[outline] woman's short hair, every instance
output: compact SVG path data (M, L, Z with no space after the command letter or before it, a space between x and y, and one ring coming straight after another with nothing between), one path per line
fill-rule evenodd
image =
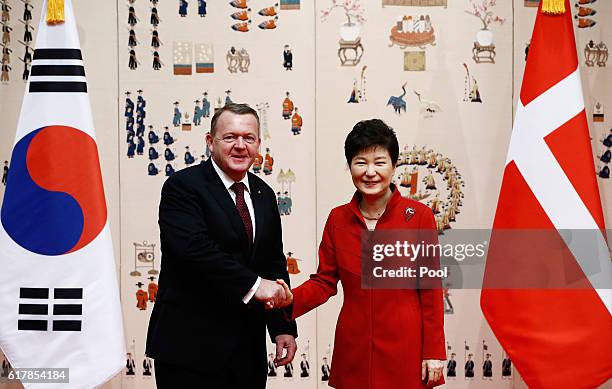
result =
M399 153L399 144L394 130L380 119L370 119L368 120L363 120L357 123L346 137L344 148L345 152L345 156L348 164L350 166L352 159L359 153L365 150L381 147L387 150L391 158L393 165L397 164Z

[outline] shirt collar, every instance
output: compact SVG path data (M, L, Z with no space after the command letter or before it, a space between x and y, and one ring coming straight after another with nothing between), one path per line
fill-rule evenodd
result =
M216 163L212 157L210 157L214 169L224 185L227 190L230 190L230 187L236 182L232 178L227 175ZM245 183L246 189L250 194L250 189L248 177L248 171L243 178L240 182Z

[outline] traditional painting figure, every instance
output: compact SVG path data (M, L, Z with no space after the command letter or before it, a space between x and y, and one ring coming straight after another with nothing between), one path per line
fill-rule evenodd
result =
M475 364L474 366L474 361L472 360L473 354L469 353L467 357L468 358L464 365L465 375L466 378L473 378L474 376L474 370Z
M188 8L188 4L189 4L187 0L179 0L179 8L178 12L180 16L181 17L185 17L187 16Z
M210 107L211 105L209 100L208 99L208 93L204 91L203 96L204 96L202 102L202 115L205 119L206 118L210 117Z
M135 50L131 49L130 48L129 55L129 60L128 65L129 69L133 70L137 69L139 63L136 57L136 53Z
M406 111L406 103L404 99L405 94L406 96L406 91L405 87L407 83L404 83L402 86L403 93L401 95L397 96L391 96L387 102L387 106L391 105L393 108L395 113L397 114L401 114L402 109L405 113Z
M249 27L251 23L251 20L246 21L248 22L243 22L237 23L231 26L232 29L239 32L247 32L249 31Z
M277 27L278 16L275 16L274 19L272 19L262 22L258 25L259 28L265 30L276 29Z
M290 96L290 94L287 90L286 94L286 98L283 100L282 107L282 113L283 119L287 120L290 119L293 111L294 105L292 101L289 96Z
M204 17L207 15L207 11L206 6L207 8L207 4L206 0L198 0L198 14L200 17Z
M454 358L455 358L456 354L454 353L452 353L447 363L447 377L456 377L456 367L457 363Z
M270 377L275 377L277 376L276 367L274 363L274 354L270 353L269 355L268 353L268 363L267 361L268 367L268 371L267 376Z
M131 353L127 353L126 360L126 366L127 372L126 370L126 375L132 376L135 375L134 368L135 370L135 363Z
M309 373L310 369L306 354L304 353L301 354L302 360L300 363L300 368L301 370L300 377L304 378L309 377Z
M2 176L1 183L6 186L7 179L8 177L9 169L8 165L8 161L4 161L3 172Z
M272 173L274 160L272 156L270 154L270 149L266 147L266 153L264 159L263 171L265 175L269 175Z
M181 124L182 114L179 108L179 102L177 101L174 102L173 118L172 122L174 127L179 127Z
M133 6L130 6L128 9L128 22L126 23L132 27L133 27L137 24L138 20L138 19L136 16L135 10Z
M294 113L291 119L291 124L292 122L291 129L293 135L298 135L301 133L301 129L303 124L302 118L298 113L298 109L296 106L294 109Z
M293 55L289 45L285 45L284 47L283 56L283 67L287 70L292 70L293 64Z
M161 45L162 44L160 40L158 31L155 28L152 30L151 47L155 49L158 49Z

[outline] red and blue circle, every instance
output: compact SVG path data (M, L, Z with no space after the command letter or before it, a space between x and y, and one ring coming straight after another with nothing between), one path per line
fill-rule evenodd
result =
M25 249L38 254L53 256L74 252L88 245L98 236L106 224L107 214L96 142L86 133L73 127L54 125L40 128L23 137L14 147L0 217L3 228L14 241Z

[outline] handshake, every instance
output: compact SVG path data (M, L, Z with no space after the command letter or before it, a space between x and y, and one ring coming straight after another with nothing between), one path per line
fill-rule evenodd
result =
M254 298L258 301L263 302L266 310L275 309L280 309L288 306L293 303L293 295L288 285L282 279L278 279L275 281L264 279L262 278L259 286L254 295Z

